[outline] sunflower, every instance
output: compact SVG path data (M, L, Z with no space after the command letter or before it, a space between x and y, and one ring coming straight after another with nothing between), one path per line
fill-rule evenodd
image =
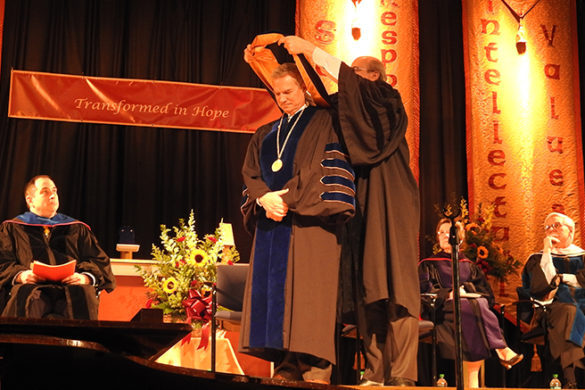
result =
M485 259L487 258L489 253L488 249L483 246L479 246L477 249L477 258L481 259Z
M182 303L195 291L205 298L210 292L209 288L216 280L216 267L224 258L228 261L236 262L240 256L234 247L224 247L222 236L223 232L221 224L213 234L204 235L201 240L196 233L194 211L190 212L188 220L179 219L179 225L174 227L161 226L161 246L154 245L151 253L156 264L155 267L144 268L137 266L139 273L148 289L147 297L151 307L162 309L164 313L178 319L185 319L186 313ZM201 322L204 320L192 318L188 322Z
M480 232L481 228L477 223L472 223L474 222L470 223L465 226L465 230L469 232L470 231L474 229Z
M178 281L173 277L168 277L163 283L162 287L165 292L169 294L171 294L177 290L178 285Z
M202 249L195 249L190 253L189 262L189 263L201 266L207 263L208 261L208 255L206 251Z

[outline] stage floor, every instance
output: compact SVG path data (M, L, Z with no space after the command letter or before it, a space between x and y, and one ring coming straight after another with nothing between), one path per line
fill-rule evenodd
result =
M210 386L204 388L223 389L270 389L274 390L281 389L318 389L322 390L345 389L389 389L398 387L386 386L361 387L356 385L332 385L318 384L299 381L288 381L269 378L253 377L242 375L237 375L211 372L180 367L172 367L156 363L152 363L148 365L155 370L162 370L168 373L173 372L177 374L183 379L191 378L194 383L200 382L201 385ZM410 389L415 390L436 390L436 387L400 387L406 390ZM478 389L504 390L504 388L487 387ZM516 388L519 390L532 390L530 389L524 389ZM447 387L451 389L455 389L455 387Z

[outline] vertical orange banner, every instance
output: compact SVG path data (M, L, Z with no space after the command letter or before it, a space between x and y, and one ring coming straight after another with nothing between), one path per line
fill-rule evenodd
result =
M379 58L385 65L389 83L399 91L402 97L408 117L407 139L411 154L410 165L416 178L418 175L420 114L419 91L418 16L418 0L390 1L374 1L350 0L344 1L322 0L297 0L296 30L298 35L314 43L324 50L349 64L358 56L371 56ZM331 92L336 91L336 85L324 79L327 89Z
M514 257L522 261L531 253L542 249L543 221L546 215L553 211L560 211L572 217L577 224L576 243L583 245L584 199L578 68L577 31L575 2L571 0L539 1L496 0L463 0L463 24L467 104L467 133L468 177L470 209L474 210L479 203L496 205L493 226L495 236ZM519 280L508 280L512 284Z

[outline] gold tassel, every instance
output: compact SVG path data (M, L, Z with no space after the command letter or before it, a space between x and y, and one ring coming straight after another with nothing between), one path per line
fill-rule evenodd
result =
M540 357L539 357L536 344L534 344L533 352L534 350L533 356L531 360L531 372L541 372L542 370L542 366Z

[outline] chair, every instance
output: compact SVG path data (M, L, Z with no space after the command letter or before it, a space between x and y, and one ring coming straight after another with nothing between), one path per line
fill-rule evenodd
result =
M521 340L524 343L546 346L547 338L547 332L546 317L547 307L533 299L525 288L521 287L517 287L518 301L514 302L517 308L516 315L516 321L519 326L522 322L529 324L527 332L522 332ZM541 313L538 318L534 318L535 312L537 310ZM522 331L522 327L519 329Z
M232 265L222 264L217 264L216 282L212 290L211 350L211 371L215 373L216 367L216 338L217 320L227 321L237 323L241 323L243 300L246 282L249 268L249 264L236 264ZM229 310L217 310L218 305Z
M546 317L547 307L532 298L527 290L523 287L517 287L516 289L518 300L506 304L499 305L500 325L505 335L506 328L504 322L506 318L515 325L520 334L519 341L525 344L529 344L533 345L533 357L531 363L531 371L541 371L543 366L540 362L544 356L540 356L536 347L542 347L546 351L548 347L547 342L548 334L547 330ZM516 310L515 317L511 318L506 315L506 309L511 306L515 306ZM502 387L506 388L506 381L505 368L503 368L502 381L503 379ZM547 367L551 363L546 355Z
M419 325L419 342L430 342L432 350L432 378L434 384L437 379L437 356L436 347L437 343L435 326L434 322L434 311L433 309L432 316L433 321L421 319L418 323ZM352 338L355 340L356 362L357 367L355 380L356 384L360 382L361 378L360 372L361 364L361 358L362 338L360 334L358 326L354 324L342 324L342 328L338 333L338 346L340 343L340 338L343 337ZM432 298L433 308L436 297L436 293ZM339 377L337 382L341 383ZM339 362L339 352L337 357Z

